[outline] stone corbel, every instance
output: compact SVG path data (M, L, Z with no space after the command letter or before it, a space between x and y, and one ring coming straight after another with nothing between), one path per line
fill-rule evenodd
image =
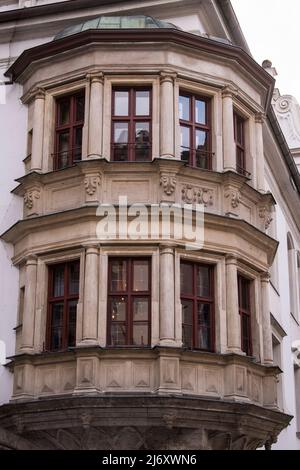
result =
M231 98L235 97L238 93L238 89L235 87L231 85L227 85L222 88L222 98L227 98L227 97Z
M227 216L231 216L238 217L239 215L239 211L240 205L242 201L242 195L239 187L232 185L228 185L224 190L224 197L225 215Z
M259 112L255 114L255 123L263 124L266 118L265 114L261 112Z
M94 172L96 173L86 174L84 178L85 198L86 202L99 202L102 177L100 173L98 172Z
M41 187L39 186L32 186L34 187L30 187L25 191L24 198L24 204L27 217L28 216L34 215L38 215L40 212L40 205L39 203L41 199Z
M165 82L170 82L173 84L175 79L177 78L177 73L170 71L165 70L160 72L160 82L161 84Z
M264 203L259 205L258 208L259 224L260 228L264 231L268 229L273 219L273 213L274 209L272 203L268 201Z
M176 174L174 173L161 172L160 177L160 184L163 188L163 192L168 196L172 196L176 188L176 182L177 182L176 178Z

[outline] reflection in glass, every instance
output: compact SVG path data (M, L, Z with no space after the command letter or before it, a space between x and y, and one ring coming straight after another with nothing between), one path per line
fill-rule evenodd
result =
M193 345L192 335L193 315L193 301L183 300L181 301L182 307L182 339L184 347L191 349L192 349Z
M63 303L54 303L52 306L52 311L51 334L51 350L60 350L62 347L63 325Z
M57 265L53 270L53 297L60 297L64 296L64 266L62 265Z
M140 161L144 161L149 159L150 152L150 148L149 143L150 142L149 127L150 127L149 122L138 122L137 124L136 122L135 133L135 160Z
M126 291L127 287L127 264L125 260L114 260L111 264L111 286L110 288L112 292L122 292Z
M205 101L195 99L195 121L200 124L206 124L206 105Z
M110 344L113 346L122 346L126 344L126 328L125 324L112 323L111 326L111 339Z
M196 166L200 168L204 169L208 168L208 155L206 151L207 147L207 132L200 130L196 130Z
M180 269L181 289L181 293L183 294L192 295L193 291L193 265L188 263L181 263Z
M199 302L197 310L198 320L198 332L197 336L198 338L198 343L197 347L200 349L206 349L206 350L211 348L210 341L210 308L211 308L209 304L204 304Z
M149 287L149 265L148 261L144 260L135 260L133 263L133 290L136 291L148 291Z
M133 303L133 320L136 321L141 321L145 320L148 321L148 306L149 308L148 298L139 298L135 297Z
M148 345L148 326L147 324L139 323L135 323L133 326L133 344L137 346L143 346Z
M79 293L79 263L73 263L70 265L69 272L69 294L74 295L75 295Z
M79 160L81 160L82 146L82 127L78 127L80 128L76 128L75 133L74 157L74 161Z
M188 127L182 126L180 127L181 139L181 160L186 161L184 162L189 162L190 154L190 130Z
M115 297L111 299L111 319L113 322L124 321L126 320L126 307L127 303L125 298L123 297Z
M69 165L68 164L69 141L69 133L68 131L59 134L58 150L59 154L58 157L59 163L58 168L64 168Z
M190 119L190 98L185 96L180 96L179 99L179 118L183 120L189 121Z
M59 125L65 125L69 123L70 119L70 99L64 99L59 102Z
M149 116L150 112L150 92L148 91L136 91L136 116Z
M77 305L77 301L73 300L75 301L69 301L68 304L68 346L70 347L74 347L76 343L76 321Z
M206 266L197 266L197 279L196 277L197 296L202 297L209 297L210 295L210 268Z
M129 112L129 95L128 91L115 91L115 102L114 115L117 116L128 116Z
M85 98L82 94L82 96L78 96L76 99L76 120L77 122L85 120L84 119L85 102Z

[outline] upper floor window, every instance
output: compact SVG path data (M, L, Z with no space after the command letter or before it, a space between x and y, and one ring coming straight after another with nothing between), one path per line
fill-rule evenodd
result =
M47 343L47 349L53 351L65 350L69 347L74 347L76 342L76 314L79 295L79 260L70 262L49 266L49 282L48 305Z
M251 301L250 299L251 281L245 277L238 275L238 290L239 310L241 325L241 347L242 351L246 353L247 357L252 355L252 345L251 322Z
M84 123L85 97L83 92L72 95L68 95L58 99L56 102L56 116L55 139L55 150L53 166L54 169L61 169L70 166L76 161L81 160L82 154L82 131Z
M214 351L214 280L213 275L214 271L212 266L188 262L181 262L181 294L182 316L182 339L184 347L191 349L197 349Z
M109 260L108 293L108 345L115 346L146 346L150 345L150 324L151 296L151 268L150 259L146 258L112 258Z
M180 123L181 145L181 159L192 166L204 169L212 169L211 132L210 99L181 92L179 98L179 115Z
M152 123L152 107L151 88L129 87L131 88L114 88L112 95L112 160L117 161L147 161L151 160Z
M234 123L234 136L236 148L236 166L237 172L245 176L249 176L249 171L248 173L246 169L245 146L245 120L238 114L235 111L233 115Z

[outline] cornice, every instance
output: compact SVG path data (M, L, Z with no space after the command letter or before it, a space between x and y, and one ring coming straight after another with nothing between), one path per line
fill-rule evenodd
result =
M20 77L30 64L33 62L93 43L149 43L171 43L179 46L183 46L209 54L220 56L228 60L235 61L250 73L252 77L258 81L267 91L267 98L265 106L269 105L273 91L274 83L274 79L243 50L236 46L226 44L210 39L179 30L167 29L150 29L144 30L136 29L124 30L89 30L78 33L68 37L42 44L26 50L22 53L7 71L5 75L15 81L18 81Z

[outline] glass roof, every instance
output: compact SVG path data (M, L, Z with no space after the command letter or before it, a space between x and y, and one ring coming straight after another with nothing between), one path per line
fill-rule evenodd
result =
M67 28L57 34L54 38L54 40L60 39L78 33L88 30L93 29L147 29L164 28L181 29L176 26L170 23L150 17L151 16L136 15L138 16L101 16Z

